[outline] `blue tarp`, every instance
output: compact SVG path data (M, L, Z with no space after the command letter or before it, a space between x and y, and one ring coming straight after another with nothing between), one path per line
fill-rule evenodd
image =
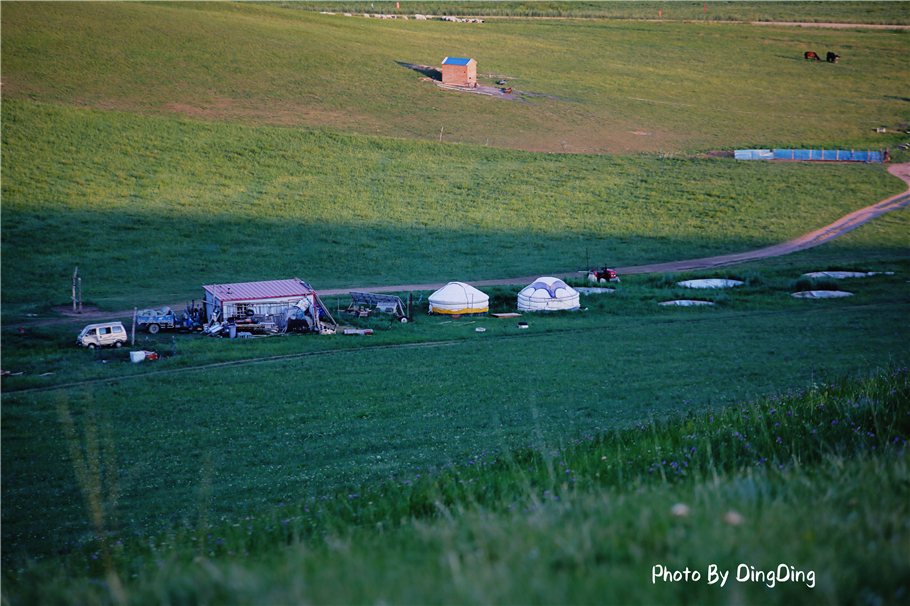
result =
M879 163L883 162L882 152L874 151L830 150L777 149L771 150L734 150L734 157L738 160L755 160L759 159L770 160L829 161L854 162L866 162Z
M864 162L869 162L882 163L882 153L874 151L828 150L774 149L773 152L774 159L779 160L827 161Z

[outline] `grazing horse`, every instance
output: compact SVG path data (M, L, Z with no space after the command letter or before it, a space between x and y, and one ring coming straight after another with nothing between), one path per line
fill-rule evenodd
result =
M839 55L838 55L833 52L829 51L826 58L827 62L832 63L837 63L838 59L840 58Z
M804 56L806 60L814 60L818 62L820 62L820 58L819 57L815 52L811 51L807 51Z

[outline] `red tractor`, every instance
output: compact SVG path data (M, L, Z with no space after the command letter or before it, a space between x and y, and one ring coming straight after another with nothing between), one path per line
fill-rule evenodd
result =
M615 270L605 267L603 268L593 269L588 272L588 280L594 282L600 283L613 282L621 282Z

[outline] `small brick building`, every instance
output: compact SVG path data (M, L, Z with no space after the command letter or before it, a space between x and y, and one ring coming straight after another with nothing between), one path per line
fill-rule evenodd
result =
M477 63L474 59L447 57L442 62L442 83L473 88L477 86Z

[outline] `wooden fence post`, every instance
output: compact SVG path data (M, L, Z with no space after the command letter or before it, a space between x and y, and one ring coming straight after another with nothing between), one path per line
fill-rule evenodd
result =
M77 313L77 285L78 267L76 267L73 275L72 284L72 294L71 298L73 306L73 313Z

